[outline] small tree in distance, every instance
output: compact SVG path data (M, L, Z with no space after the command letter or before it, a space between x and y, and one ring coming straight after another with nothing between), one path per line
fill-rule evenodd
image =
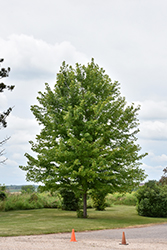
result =
M27 153L24 155L28 158L27 166L20 166L21 169L27 171L27 180L37 182L41 182L45 184L46 189L53 188L65 187L75 192L77 196L82 195L83 199L83 217L87 218L87 194L89 190L103 189L107 193L117 191L126 191L131 190L143 180L146 178L144 172L140 167L140 161L146 154L139 155L140 147L136 142L136 134L139 132L137 114L139 108L132 105L128 106L124 98L120 94L119 85L118 81L112 82L108 75L106 75L104 70L97 65L93 59L87 66L78 64L74 68L63 62L60 71L57 75L57 81L53 90L45 83L46 88L44 93L39 92L39 97L37 97L39 104L31 106L31 110L40 125L42 125L41 133L36 136L36 143L30 141L32 150L37 154L36 158Z
M21 187L21 190L22 192L31 193L35 192L35 187L32 185L25 185Z
M167 185L167 167L163 169L163 174L160 179L159 182L160 185Z

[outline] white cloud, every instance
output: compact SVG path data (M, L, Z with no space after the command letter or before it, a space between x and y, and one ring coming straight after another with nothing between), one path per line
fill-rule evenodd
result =
M40 132L40 127L36 121L35 119L22 118L15 116L11 114L8 121L8 126L4 131L10 138L4 146L5 150L4 152L6 156L9 160L5 163L9 165L11 164L18 167L21 163L21 165L26 163L26 159L24 155L27 152L32 153L30 148L31 148L30 144L29 143L30 140L35 140L35 136Z
M154 157L153 160L157 162L163 162L167 164L167 155L163 154L162 155Z
M134 102L136 106L139 105L141 106L140 109L138 117L140 125L139 124L140 131L139 135L138 133L139 138L143 138L146 140L167 140L167 101L166 101L144 100L146 101L140 102L136 101Z
M142 119L146 120L165 119L167 118L167 101L160 101L150 100L146 100L142 102L135 102L136 105L140 105L141 107L139 114L139 118Z
M32 140L34 141L35 140L35 136L40 133L40 131L41 127L38 124L35 119L22 118L15 116L12 115L12 113L9 117L8 124L6 131L8 131L8 136L10 136L11 137L7 143L5 145L6 150L5 150L9 156L7 158L12 157L12 159L19 159L21 163L21 160L25 158L24 157L25 152L29 152L30 150L30 146L29 141Z
M15 153L11 156L13 156L13 159L18 160L21 158L21 154L19 153Z
M21 184L27 184L25 178L26 180L25 173L25 172L20 169L19 168L18 162L12 159L13 160L9 159L2 165L1 163L0 168L0 173L1 171L0 180L0 184L4 184L7 185L16 184L20 185Z
M11 84L16 86L12 92L6 91L1 95L2 99L0 101L0 109L4 110L8 107L11 106L11 107L15 106L13 112L18 116L24 117L30 115L30 105L36 103L36 98L38 94L38 91L44 91L44 83L47 82L52 86L55 84L56 74L59 70L61 65L64 60L69 64L73 65L77 62L82 63L87 63L88 59L84 53L78 51L70 42L66 41L60 42L61 43L50 44L40 39L36 39L32 36L24 35L18 35L14 34L9 36L8 39L4 39L0 38L0 52L1 58L5 59L4 63L1 66L6 67L10 66L11 70L9 78L4 79L5 83ZM24 127L26 123L24 120L24 122ZM23 125L23 123L19 124Z
M152 180L159 180L161 177L162 176L164 167L160 165L155 166L151 166L144 163L142 163L144 164L140 167L145 170L145 172L148 176L145 181Z
M166 154L156 155L153 151L149 151L151 152L148 152L148 156L152 162L157 163L157 162L162 164L164 164L162 165L167 164L167 155Z
M9 115L8 124L9 122L8 126L8 130L9 129L16 131L18 130L19 131L26 131L31 134L33 130L37 131L39 127L37 121L35 119L23 118L16 116L11 113L10 117Z
M68 63L73 64L79 62L85 63L88 61L86 55L76 50L76 49L69 41L64 41L60 43L56 43L53 45L46 42L42 40L36 39L32 36L24 35L25 34L19 35L14 34L9 36L8 40L0 39L0 51L1 57L5 58L5 63L12 68L11 75L17 77L17 80L22 79L26 80L33 79L41 78L45 75L49 76L54 75L58 71L61 64L64 59Z
M0 103L0 111L4 111L3 108L6 107L7 107L7 98L4 93L0 93L1 94Z
M140 130L139 137L142 138L154 140L167 140L167 121L162 122L160 121L142 121L140 124Z

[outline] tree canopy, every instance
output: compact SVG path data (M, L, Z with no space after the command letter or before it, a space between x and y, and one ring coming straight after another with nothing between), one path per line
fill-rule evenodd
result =
M75 68L63 62L57 75L57 80L53 90L46 82L44 93L39 92L38 101L40 105L32 105L31 109L36 119L41 126L41 130L40 134L36 136L36 142L30 141L31 147L36 154L36 157L26 153L27 160L27 166L20 166L21 169L27 171L26 180L37 182L42 182L46 188L51 188L66 187L79 193L83 196L83 216L87 216L86 202L88 190L93 190L102 189L106 192L123 191L131 190L141 181L145 179L144 171L140 167L140 161L146 154L138 154L141 148L136 142L136 135L139 131L138 126L139 125L137 117L140 107L135 107L134 104L128 105L120 93L120 85L117 81L113 82L105 72L104 69L99 67L92 59L88 66L77 64Z
M6 119L9 115L12 110L12 109L10 106L7 110L2 112L0 110L0 129L7 127L7 123ZM7 69L3 68L0 69L0 79L4 78L9 76L10 68L8 67ZM10 86L7 85L2 82L0 84L0 93L4 92L5 89L9 90L13 90L14 89L14 85L10 85ZM4 140L2 141L0 141L0 146L1 146L10 138L4 138ZM0 153L0 158L3 154L4 150L1 150ZM0 59L0 62L1 64L4 60L5 59ZM0 163L2 163L6 160L0 160Z

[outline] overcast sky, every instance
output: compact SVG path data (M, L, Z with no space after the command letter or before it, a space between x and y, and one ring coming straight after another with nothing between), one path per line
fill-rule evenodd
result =
M8 127L0 131L0 139L11 136L10 140L4 145L5 155L8 159L5 164L0 165L0 184L28 184L25 179L25 172L19 169L19 165L26 165L25 152L32 153L28 140L33 140L40 129L30 110L30 105L37 103L36 99L38 91L43 91L45 81L53 86L62 61L73 65L77 62L86 65L93 57L98 65L104 68L111 79L119 81L121 85L121 94L126 97L127 102L142 105L139 115L140 129L138 136L138 142L142 148L142 152L147 152L148 156L142 160L142 167L148 175L148 179L154 179L159 180L167 163L167 47L167 0L161 0L72 0L7 0L1 2L0 43L0 58L4 58L5 62L0 66L11 67L10 77L3 80L7 84L14 84L15 88L12 92L6 91L0 95L0 111L4 111L10 106L15 107L8 119Z

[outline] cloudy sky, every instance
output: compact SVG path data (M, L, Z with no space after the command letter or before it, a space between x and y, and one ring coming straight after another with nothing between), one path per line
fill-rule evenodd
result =
M4 79L5 84L15 84L15 89L11 92L7 91L0 95L0 112L11 106L15 108L8 119L8 127L0 131L0 139L11 136L10 140L4 145L5 155L8 159L4 165L0 164L0 184L28 184L25 179L25 172L19 169L19 165L26 165L25 151L31 153L29 140L33 140L40 129L30 110L30 105L35 104L38 91L44 91L44 83L48 82L52 87L55 83L56 75L63 60L73 65L77 62L87 64L93 57L98 65L103 67L111 78L120 82L122 95L126 97L127 102L142 105L139 115L140 125L140 132L138 136L138 142L142 148L142 152L148 152L148 156L143 159L142 166L148 175L148 179L154 179L159 180L167 163L167 47L167 0L161 0L60 0L7 0L1 2L0 43L0 58L6 59L1 66L6 67L10 66L12 70L8 79Z

